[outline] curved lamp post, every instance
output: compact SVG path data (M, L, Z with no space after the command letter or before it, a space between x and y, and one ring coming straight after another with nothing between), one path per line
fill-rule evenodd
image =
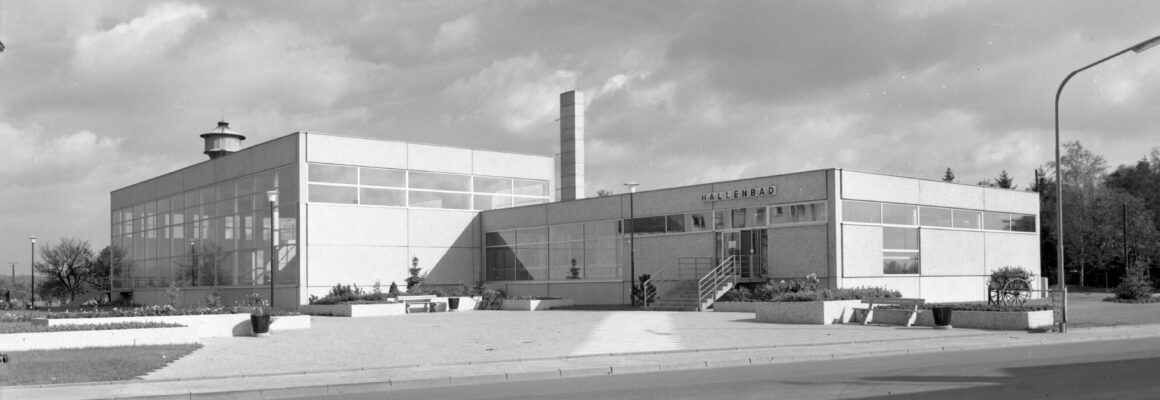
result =
M277 227L277 221L276 204L279 192L275 190L265 192L269 201L271 224L270 247L270 268L268 276L270 283L270 309L273 310L274 306L274 283L275 271L277 267L277 259L275 251Z
M630 289L634 288L636 279L635 270L635 228L634 205L634 196L636 188L639 184L636 182L628 182L623 185L629 188L630 202L630 217L629 221L630 233ZM631 303L634 307L636 304L636 298L632 295L630 290L630 297Z
M1113 54L1076 70L1067 75L1058 88L1055 98L1055 167L1057 188L1057 231L1056 235L1057 245L1057 267L1058 281L1061 289L1062 301L1061 319L1059 329L1061 333L1066 333L1067 315L1067 294L1064 267L1063 220L1063 207L1060 153L1059 116L1059 100L1063 89L1067 82L1076 74L1130 51L1139 53L1160 44L1160 36L1156 36Z

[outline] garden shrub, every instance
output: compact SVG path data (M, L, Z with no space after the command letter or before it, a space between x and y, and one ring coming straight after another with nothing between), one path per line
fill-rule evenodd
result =
M1148 265L1142 261L1137 261L1120 280L1120 284L1115 289L1116 299L1121 300L1128 301L1151 302L1151 296L1153 289L1148 271Z
M82 324L75 325L37 326L29 324L6 324L0 325L0 334L27 333L60 332L73 331L121 330L126 329L169 328L174 327L183 327L184 325L170 323L154 322L121 322L115 323L86 325Z
M806 290L795 292L785 292L777 294L763 301L774 302L797 302L820 301L853 300L857 300L873 298L898 298L902 297L899 291L877 287L864 287L862 288L826 289L818 290Z
M920 309L929 310L938 307L949 307L955 311L973 311L996 312L1019 312L1042 311L1053 310L1052 306L1048 304L1001 305L996 304L976 303L927 303L919 306ZM901 308L898 305L890 308Z
M1028 270L1018 267L1005 266L991 272L988 282L988 286L992 288L1002 288L1010 281L1016 278L1022 279L1030 282L1032 275Z

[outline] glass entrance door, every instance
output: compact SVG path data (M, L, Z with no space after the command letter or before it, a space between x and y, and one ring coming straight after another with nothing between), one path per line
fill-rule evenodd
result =
M768 232L764 229L755 229L751 230L727 231L717 233L718 264L731 256L735 257L740 276L744 278L764 278L766 274L766 265L765 258L768 248Z

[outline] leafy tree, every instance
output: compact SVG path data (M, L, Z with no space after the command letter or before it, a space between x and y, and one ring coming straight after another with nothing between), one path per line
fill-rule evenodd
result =
M409 276L405 280L409 293L413 288L422 284L426 278L425 274L421 274L421 269L419 266L419 261L418 257L413 257L412 264L408 269Z
M1154 224L1160 227L1160 148L1153 148L1148 158L1141 159L1135 166L1120 166L1106 178L1107 187L1120 188L1143 200L1146 206L1153 214Z
M73 238L66 238L55 244L49 244L41 248L41 258L43 262L34 263L35 270L47 278L40 289L42 295L46 294L53 297L67 297L69 302L73 301L77 295L85 293L88 289L87 285L93 262L93 253L88 242Z
M955 175L952 170L948 167L945 172L942 181L947 182L953 182L955 179Z
M94 260L89 274L87 278L87 282L92 289L100 291L107 291L111 290L111 284L110 279L114 276L123 276L125 271L129 270L132 264L131 257L126 249L119 246L112 245L104 247Z
M612 192L614 191L601 189L597 191L597 197L606 197L611 196L615 193Z

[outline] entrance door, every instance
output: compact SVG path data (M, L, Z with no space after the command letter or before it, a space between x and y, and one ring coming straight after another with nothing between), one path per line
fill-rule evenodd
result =
M735 257L741 278L764 278L766 269L765 256L768 249L768 232L764 229L755 229L751 230L727 231L717 233L718 264L731 256Z

